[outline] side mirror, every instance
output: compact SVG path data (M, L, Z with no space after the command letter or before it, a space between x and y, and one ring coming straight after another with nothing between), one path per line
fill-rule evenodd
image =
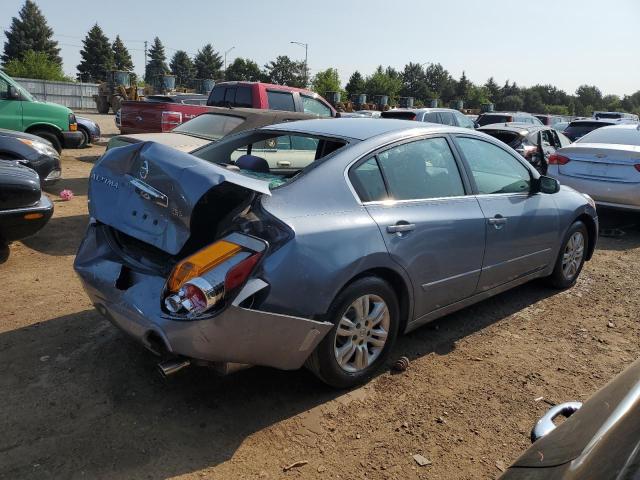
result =
M555 179L547 176L541 175L537 181L538 185L537 190L542 193L550 194L554 194L560 191L560 183Z

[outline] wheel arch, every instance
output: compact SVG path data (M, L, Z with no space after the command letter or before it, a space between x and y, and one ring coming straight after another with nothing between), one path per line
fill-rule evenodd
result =
M63 142L62 131L56 126L51 124L45 123L37 123L29 126L25 131L27 133L31 133L35 131L41 130L45 130L55 134L60 141Z
M589 215L585 213L581 213L574 221L580 221L586 225L588 236L587 242L588 240L587 256L586 254L585 260L589 260L592 258L595 248L597 236L597 229L596 224L593 218Z
M349 279L337 292L340 292L359 279L372 276L380 278L389 284L396 294L400 309L400 319L399 332L404 333L411 317L413 314L413 299L412 290L408 279L399 272L388 266L381 266L377 267L372 267L362 271Z

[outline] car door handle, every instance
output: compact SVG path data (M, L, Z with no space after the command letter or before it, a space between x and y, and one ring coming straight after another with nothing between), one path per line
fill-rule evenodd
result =
M279 161L278 160L277 165L283 167L287 167L291 166L291 162L289 161Z
M503 217L500 215L496 215L495 217L491 218L488 219L488 223L489 225L493 225L496 229L501 229L507 222L507 218Z
M408 223L399 222L394 225L391 225L387 226L387 232L392 233L398 233L411 231L415 229L416 225Z

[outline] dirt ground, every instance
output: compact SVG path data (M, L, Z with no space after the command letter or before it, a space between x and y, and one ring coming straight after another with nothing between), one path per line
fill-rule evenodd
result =
M550 290L538 283L528 284L440 320L399 339L391 361L404 354L411 360L407 372L393 375L388 366L365 387L348 392L330 390L304 370L289 373L258 367L223 378L205 369L192 368L164 382L155 372L157 359L115 329L93 309L72 269L73 258L88 219L86 206L87 176L103 145L63 152L63 180L48 192L55 201L55 215L37 236L12 244L9 257L0 266L3 288L0 330L0 478L85 478L278 479L282 478L359 479L465 479L494 478L526 448L532 423L555 402L586 399L640 355L640 216L600 212L601 221L608 230L575 287L565 292ZM112 116L93 116L100 119L105 137L115 133ZM65 187L76 193L72 201L62 202L57 195ZM432 463L420 467L411 456L421 454ZM308 462L285 472L282 468L297 462Z

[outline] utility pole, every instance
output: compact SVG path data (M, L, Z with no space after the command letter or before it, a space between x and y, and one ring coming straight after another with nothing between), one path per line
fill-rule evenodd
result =
M227 71L227 54L232 51L235 47L236 46L232 46L232 47L225 51L224 54L224 76L225 80L227 79L226 75Z
M144 73L144 77L146 77L147 59L147 49L148 43L145 39L144 44L144 67L145 65Z
M305 50L305 71L304 75L305 87L309 86L308 85L308 43L305 43L292 41L289 43L304 46Z

